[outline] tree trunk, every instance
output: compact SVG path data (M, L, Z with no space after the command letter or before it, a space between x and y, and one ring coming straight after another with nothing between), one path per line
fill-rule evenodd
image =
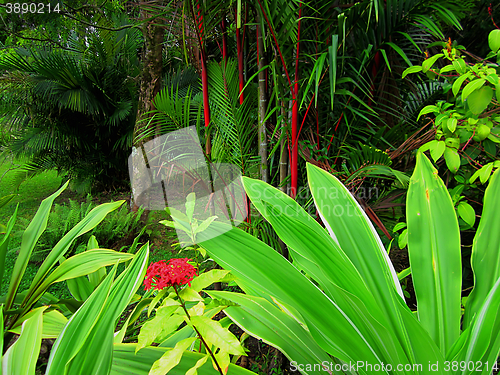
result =
M143 33L145 42L143 58L143 68L140 81L138 107L134 132L134 146L141 150L143 144L152 138L151 136L141 140L137 140L138 135L143 131L148 117L147 113L155 109L154 103L154 99L161 89L163 61L162 60L162 51L164 35L164 27L157 24L158 20L154 19L144 24L143 29ZM138 206L134 200L132 209L137 212ZM148 18L150 15L143 11L142 18ZM159 136L159 129L155 128L155 135ZM134 183L140 183L139 180Z

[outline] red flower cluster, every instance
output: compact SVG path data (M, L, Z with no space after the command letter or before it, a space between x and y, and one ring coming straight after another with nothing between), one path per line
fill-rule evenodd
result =
M171 259L167 262L163 260L153 263L148 268L144 282L146 291L152 288L159 290L164 288L176 285L177 286L187 284L190 286L190 283L197 274L196 269L189 263L190 259L186 258L179 258L177 259Z

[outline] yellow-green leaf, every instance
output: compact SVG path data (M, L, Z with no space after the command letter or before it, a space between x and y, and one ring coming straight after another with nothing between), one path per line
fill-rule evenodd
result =
M191 337L185 339L178 342L173 349L167 352L158 360L154 363L150 370L149 375L164 375L168 373L172 368L179 364L184 351L193 344L196 339L195 337Z

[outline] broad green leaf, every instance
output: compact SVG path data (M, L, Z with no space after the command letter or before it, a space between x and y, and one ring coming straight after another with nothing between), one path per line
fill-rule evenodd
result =
M460 202L457 208L458 213L461 218L470 226L472 227L474 225L475 221L475 214L474 210L471 205L465 202Z
M69 183L69 180L56 192L47 198L43 200L40 206L31 222L24 232L22 238L21 247L14 266L11 277L5 306L8 311L11 307L21 280L23 276L35 245L39 238L47 227L48 216L54 200L65 190Z
M449 120L448 118L447 125L448 129L451 133L455 132L457 125L457 119L455 118L450 118ZM443 151L444 153L444 148Z
M117 202L102 204L96 207L89 212L82 221L81 221L73 228L56 244L38 270L32 282L29 290L30 290L25 299L26 302L31 297L31 293L41 284L43 279L64 255L69 248L74 239L93 229L96 226L105 218L107 214L121 206L125 201L119 201Z
M452 63L455 68L456 71L460 74L464 74L466 71L466 66L465 61L461 58L458 59L454 60L453 59Z
M229 330L223 328L219 322L204 316L192 316L189 323L194 325L203 338L207 339L210 343L221 349L223 351L231 354L240 355L244 355L246 354L239 341Z
M92 329L95 325L108 297L117 266L115 265L106 278L70 319L54 344L51 351L47 366L46 375L65 375L70 361L74 358L84 345L86 340Z
M401 250L407 246L408 230L406 229L399 235L398 240L398 245Z
M496 363L500 349L500 335L498 335L500 328L500 311L498 307L500 304L500 278L498 278L492 283L492 287L483 301L479 301L478 309L476 313L472 318L470 325L463 333L460 341L461 347L459 352L455 354L456 350L451 351L454 355L453 360L457 360L459 363L463 361L467 363L471 362L484 364L488 363L488 367L481 368L481 374L490 375L492 366Z
M483 86L486 81L484 78L480 78L472 81L467 84L464 88L461 96L462 102L464 102L470 94L476 90L477 90Z
M357 359L377 363L382 360L376 353L385 352L384 356L393 357L385 351L397 350L388 346L391 340L386 331L377 331L381 328L371 319L366 309L361 316L358 311L358 317L363 318L366 326L357 327L337 305L324 294L299 271L274 250L249 234L225 224L214 222L206 234L201 236L200 243L219 264L227 269L231 269L233 274L249 283L256 288L275 297L279 301L296 308L304 318L311 333L320 346L331 354L345 361ZM383 348L374 336L363 336L360 331L360 327L362 331L370 330L373 334L374 329L384 342ZM348 306L362 308L358 298L358 303L339 301ZM349 296L338 287L336 293L345 299ZM376 349L366 340L373 340L380 349ZM245 248L244 252L234 252L234 248ZM403 363L406 359L398 357L395 361ZM337 322L332 326L331 321Z
M112 265L118 262L122 262L133 258L132 254L118 252L111 250L97 249L84 252L71 257L66 260L51 273L32 294L31 296L25 304L27 308L39 298L52 284L66 280L80 277L96 271L102 267Z
M106 268L104 267L88 275L88 278L90 283L94 289L98 286L101 281L105 278L106 274ZM99 247L96 237L93 234L89 239L87 246L87 251L95 249L98 249Z
M460 157L456 149L448 147L446 147L444 153L444 157L448 168L451 172L456 173L458 170L460 166Z
M461 268L460 235L457 219L451 198L444 184L429 160L422 153L418 153L416 167L410 183L407 202L408 247L412 276L417 302L418 319L422 325L428 332L444 355L459 336L461 311Z
M162 375L166 374L173 368L179 364L182 356L185 350L193 344L196 338L188 338L178 342L173 349L168 351L159 359L154 363L150 370L149 375Z
M147 267L149 251L149 244L145 243L139 250L129 265L116 279L110 289L109 296L103 308L102 312L86 338L81 349L70 362L67 371L73 375L84 375L88 374L99 375L108 375L110 369L112 365L112 355L113 335L117 321L125 309L133 298L138 287L142 284Z
M445 56L441 53L430 57L422 62L422 72L426 73L428 71L432 68L433 65L439 58Z
M405 52L396 44L391 42L386 42L384 43L392 47L403 59L407 64L411 66L412 64Z
M17 195L18 194L8 194L10 195L2 196L0 198L0 209L10 203Z
M484 202L482 214L476 234L474 238L471 259L471 263L474 274L474 287L468 298L464 318L464 326L468 327L474 317L481 307L491 289L496 279L500 278L500 232L495 224L497 220L500 209L500 169L497 169L493 175L487 188L484 195Z
M186 372L186 375L197 375L198 373L198 369L206 363L206 361L211 357L209 356L211 355L207 354L206 355L197 361L195 365Z
M430 153L435 163L444 153L446 148L446 145L444 141L437 141L434 146L430 148ZM456 118L455 121L456 123Z
M213 269L202 273L198 276L193 279L191 283L191 288L197 292L199 292L203 289L211 285L216 282L226 279L227 275L231 279L233 279L229 273L231 271L217 269Z
M492 171L493 165L492 163L489 163L479 170L479 177L482 184L485 184L488 180L490 176Z
M179 293L180 297L185 301L203 301L203 299L197 291L188 286L185 286Z
M196 198L195 193L191 193L187 196L185 205L186 209L186 215L190 223L191 223L193 219L193 215L195 207Z
M155 316L144 324L139 333L137 346L136 347L136 352L156 341L161 341L156 339L159 337L165 337L177 329L184 321L184 317L180 315L172 315L180 306L172 305L158 308Z
M493 52L497 52L500 48L500 30L492 30L489 35L488 38L488 43L490 48Z
M417 120L423 115L430 113L437 112L439 111L439 108L437 106L431 105L427 105L421 110L417 118Z
M158 291L156 295L152 300L148 307L147 316L149 317L156 306L160 300L161 299L166 296L170 288L163 288L162 290ZM177 301L171 300L172 301L180 305Z
M333 283L358 296L373 299L367 292L367 288L359 273L346 255L332 237L291 198L277 189L259 180L254 180L244 177L243 182L248 195L252 202L266 219L270 222L277 234L289 247L296 266L303 269L306 273L315 278L326 294L330 293L328 284ZM318 263L325 267L325 272L318 270ZM322 249L329 249L328 253ZM284 211L288 215L282 215Z
M488 86L485 86L471 93L468 97L467 101L469 108L473 113L477 115L481 114L485 110L486 110L492 99L494 94L492 88Z
M42 337L44 339L56 339L62 331L68 320L64 315L57 310L52 310L43 314ZM15 326L8 331L20 335L22 323L33 316L37 313L37 309L35 309L24 315L23 314L22 320L18 321Z
M308 163L307 167L309 183L313 197L323 222L333 238L335 238L362 275L372 294L377 299L376 303L383 312L384 319L375 314L376 309L371 309L371 313L383 324L391 327L397 341L404 351L407 357L411 359L414 355L409 347L409 338L405 328L402 323L401 303L404 299L399 279L375 229L365 213L356 200L336 178L327 172Z
M136 354L134 354L135 344L115 344L113 347L113 364L109 375L148 375L151 368L154 362L161 358L163 354L172 349L163 347L151 347L145 348ZM184 375L190 369L194 367L199 360L205 357L205 354L187 351L185 351L178 365L170 370L169 375ZM230 364L228 374L231 375L255 375L255 373L234 364ZM199 375L220 375L217 370L213 369L213 365L207 363L197 370Z
M213 358L212 360L214 368L220 368L222 372L222 374L226 375L230 361L230 357L228 353L221 350L218 351L218 352L214 354L215 360Z
M457 95L463 83L468 79L473 77L473 73L469 72L465 74L460 76L453 84L452 87L452 91L454 96L458 96Z
M2 359L2 373L6 375L34 375L37 361L40 351L42 336L42 325L43 319L42 315L47 306L35 309L31 317L23 322L21 330L21 334L17 340L7 351Z
M76 278L70 279L66 281L68 288L72 296L78 301L82 302L88 298L94 289L86 277L81 276Z
M231 306L224 309L225 313L239 326L246 332L259 339L277 348L289 358L299 363L315 363L330 362L330 358L319 346L314 340L309 332L294 319L265 299L245 294L217 291L209 291L208 294L214 298L231 301L238 304L238 306Z

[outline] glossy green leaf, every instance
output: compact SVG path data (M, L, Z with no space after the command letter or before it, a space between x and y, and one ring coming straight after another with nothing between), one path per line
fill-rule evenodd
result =
M48 216L54 200L65 190L69 183L69 180L56 192L42 201L33 219L24 232L22 238L21 247L13 269L7 294L6 305L7 310L11 308L21 280L23 276L35 245L39 238L47 227Z
M24 305L28 307L42 295L52 284L66 280L76 278L87 275L103 267L112 265L118 262L122 262L133 258L132 254L118 252L111 250L97 249L84 252L71 257L66 260L51 273L32 294L30 298Z
M422 66L422 72L424 72L424 73L430 70L434 64L439 58L445 56L441 53L439 54L434 55L423 61Z
M319 346L314 340L309 332L290 316L263 298L237 293L217 291L209 291L208 293L214 298L228 300L238 304L238 306L231 306L224 309L225 313L239 326L246 332L259 339L277 348L291 360L304 364L311 363L331 362L330 358ZM319 373L322 371L306 371L306 373Z
M500 230L493 224L497 222L500 209L500 169L498 169L491 178L490 182L485 192L483 209L477 231L474 238L471 259L471 263L474 274L474 287L467 300L464 319L464 326L468 327L492 288L495 282L500 276Z
M444 153L446 148L446 145L444 141L437 141L434 146L430 148L430 153L435 163ZM455 118L455 122L456 124L456 120Z
M191 222L192 222L195 206L196 198L195 193L191 193L187 195L186 200L185 206L186 208L186 215L190 223Z
M454 96L458 96L457 95L463 83L468 79L472 78L473 76L474 75L470 72L469 72L465 74L456 79L452 86L452 91Z
M335 356L346 361L357 359L377 363L382 360L379 356L382 352L384 357L391 358L396 350L391 343L391 339L387 332L374 321L366 309L359 317L363 319L365 326L357 327L349 317L330 299L324 294L299 271L274 250L249 234L221 223L214 222L200 243L220 265L227 269L231 269L233 274L288 305L294 306L304 318L311 333L320 346L326 351ZM339 297L339 302L348 307L362 310L362 305L359 300L353 299L347 303L346 299L355 297L344 293L337 288L336 293ZM399 357L388 361L404 363L405 359ZM371 337L368 333L364 337L359 330L372 332ZM244 252L234 252L234 248L245 248ZM335 321L336 325L330 325L328 321ZM383 340L383 344L377 340ZM329 319L325 320L326 315ZM376 350L373 345L377 346Z
M486 81L484 78L480 78L472 81L467 84L463 89L461 97L462 101L465 101L471 93L477 90L483 86Z
M66 375L69 363L77 354L82 348L88 336L95 325L108 297L110 289L116 270L116 265L106 278L71 318L68 322L52 348L47 366L46 375Z
M439 110L440 109L436 106L432 105L427 105L421 110L417 118L417 120L421 118L420 117L426 114L431 113L438 112Z
M456 149L448 147L446 147L444 153L444 157L448 168L452 173L456 173L458 170L460 166L460 157Z
M176 344L174 348L168 351L158 360L154 363L150 370L149 375L163 375L167 374L170 370L179 364L182 356L185 350L193 344L196 338L187 338L180 341Z
M43 319L42 315L47 306L35 309L31 317L23 322L21 330L21 334L17 340L6 352L2 359L2 373L6 375L34 375L37 361L40 351L42 336L42 327Z
M500 30L492 30L489 35L488 38L488 43L490 48L493 52L497 52L500 48Z
M136 347L136 352L143 348L152 344L159 336L164 337L176 330L184 321L184 317L180 315L171 315L180 307L175 305L165 306L158 308L155 317L145 322L139 333L137 346Z
M52 310L43 314L42 337L44 339L56 339L62 331L68 320L64 315L57 310ZM36 314L38 309L35 309L24 315L23 314L22 320L18 321L15 326L8 331L16 334L21 335L22 323Z
M244 355L246 354L237 338L228 330L223 328L219 322L204 316L191 316L190 323L196 327L199 333L213 345L219 348L224 352L237 355Z
M474 114L478 115L485 111L490 103L493 97L494 93L492 88L488 86L484 86L477 90L476 90L469 95L467 101L469 108Z
M73 228L57 243L39 268L30 286L30 290L25 299L25 303L31 297L31 293L40 285L49 272L66 253L74 239L86 233L91 230L101 222L105 218L107 214L121 206L124 201L120 201L116 202L102 204L96 207L89 212L82 221L81 221Z
M443 354L451 347L459 335L460 329L461 305L461 260L459 227L451 198L444 184L429 160L422 153L418 153L416 167L410 183L407 202L408 246L412 276L417 302L417 308L419 321L437 344Z
M148 347L135 354L135 344L114 344L113 349L113 364L109 375L148 375L153 363L160 359L164 353L172 349L163 347ZM205 356L205 354L186 351L183 353L179 364L170 370L169 375L184 375L187 371L195 366L197 362ZM229 368L228 375L255 375L255 373L234 364L229 364ZM220 375L216 369L214 369L211 363L206 363L198 369L198 375Z
M85 340L82 347L68 365L68 372L74 375L84 375L88 374L99 375L108 375L112 364L112 355L113 335L115 327L119 318L134 296L137 289L143 282L148 263L149 248L149 244L147 243L141 247L128 266L116 279L110 289L109 296L104 306L102 311Z
M195 365L186 372L186 375L197 375L198 373L198 369L206 363L206 361L211 357L209 356L211 355L207 354L206 355L197 361Z
M457 207L457 211L460 217L471 227L474 225L475 221L475 212L472 206L469 204L465 202L460 202L458 206Z

